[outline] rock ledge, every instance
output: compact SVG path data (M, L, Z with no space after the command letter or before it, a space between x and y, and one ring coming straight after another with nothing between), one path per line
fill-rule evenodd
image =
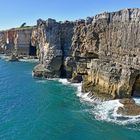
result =
M125 99L121 99L120 102L121 103L123 104L123 107L119 107L117 111L118 114L130 116L135 116L140 115L140 106L135 103L134 99L130 99L126 98Z

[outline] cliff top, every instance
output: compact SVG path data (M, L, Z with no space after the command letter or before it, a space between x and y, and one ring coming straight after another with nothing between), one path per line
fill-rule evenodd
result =
M37 26L26 26L22 27L18 27L5 30L0 30L0 32L13 31L14 29L14 31L27 30L31 30L35 28Z
M43 22L43 24L50 23L50 24L57 23L63 24L68 23L88 23L86 24L94 22L98 20L104 19L108 19L110 21L117 21L121 20L122 22L129 21L140 21L140 8L125 8L127 9L118 10L120 11L110 12L105 12L98 14L94 15L96 16L91 16L90 18L90 16L85 19L80 19L73 21L67 21L69 20L63 21L57 21L54 19L48 18L47 20L43 20L41 19L37 20L37 25L42 25Z

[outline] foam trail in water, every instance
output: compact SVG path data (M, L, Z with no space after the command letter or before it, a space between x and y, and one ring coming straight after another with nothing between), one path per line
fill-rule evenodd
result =
M0 54L0 58L3 59L8 59L9 57L3 54Z
M65 85L69 85L77 87L77 96L80 97L81 101L87 102L91 104L90 105L94 106L93 107L93 109L86 109L95 116L95 119L103 121L105 121L119 124L120 125L135 124L140 122L140 116L124 116L117 114L117 109L122 106L124 106L118 101L120 100L115 100L105 101L101 102L98 98L95 98L92 94L88 93L81 93L82 85L81 83L76 84L71 83L66 79L54 79L60 82ZM136 103L140 105L140 99L133 99L137 102Z
M57 79L59 82L65 85L69 85L77 87L77 89L81 91L81 83L72 83L70 82L66 79Z
M43 84L47 82L46 80L37 80L36 83L43 83Z
M67 79L58 79L59 82L65 85L71 84L70 83L70 81L69 83Z
M99 104L93 109L93 114L94 114L96 119L98 120L102 120L115 123L122 125L131 124L135 124L140 122L140 116L126 116L117 114L117 111L118 107L123 106L119 101L120 100L113 100L109 101L106 101ZM139 101L140 103L140 100Z
M124 106L118 101L120 100L115 100L105 101L101 102L101 100L93 96L92 94L88 93L82 93L81 90L82 85L80 85L82 84L78 85L77 90L77 96L81 98L82 102L84 101L88 102L93 105L93 110L89 109L90 113L92 113L95 117L98 120L110 122L116 123L120 125L133 124L135 124L140 122L140 115L138 116L125 116L117 114L117 112L118 108ZM134 98L135 102L140 105L140 99L136 98Z
M39 62L39 59L19 59L19 61L24 62L30 62L35 63Z

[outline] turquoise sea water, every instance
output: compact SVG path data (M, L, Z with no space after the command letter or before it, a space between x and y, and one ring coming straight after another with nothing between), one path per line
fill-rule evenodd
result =
M77 88L73 86L69 85L65 85L60 82L52 80L48 81L37 79L32 78L31 74L31 70L35 65L34 63L20 62L15 62L13 63L2 60L0 60L0 140L140 140L140 128L139 117L130 119L126 118L125 119L120 117L117 122L117 117L111 116L110 117L105 114L111 114L112 109L112 105L117 105L117 101L112 102L103 104L99 106L95 103L91 103L77 96ZM124 123L120 124L121 122L121 118ZM130 124L132 120L133 124Z

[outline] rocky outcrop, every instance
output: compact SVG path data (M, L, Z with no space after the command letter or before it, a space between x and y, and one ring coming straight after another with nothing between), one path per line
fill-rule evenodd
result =
M32 43L38 46L39 53L40 63L44 65L47 71L43 74L47 78L59 77L70 78L71 82L83 82L82 89L83 92L90 92L93 96L106 97L110 99L129 97L137 95L138 96L140 95L139 91L140 87L140 66L139 68L140 62L140 47L140 32L139 34L140 26L140 9L126 9L116 12L99 14L94 17L89 17L85 20L78 20L74 22L67 22L69 21L63 23L50 19L46 21L38 20L37 27L36 31L33 32L32 39Z
M117 111L118 114L129 116L135 116L140 115L140 106L136 104L134 100L133 99L129 99L125 98L123 99L122 100L121 98L120 103L123 104L123 107L119 107Z
M71 41L73 33L73 23L69 22L62 23L60 22L56 22L56 21L52 19L48 19L47 21L44 21L40 19L40 20L37 21L37 29L33 31L32 36L32 44L38 48L39 54L40 63L44 65L46 70L44 73L44 77L49 78L57 78L67 76L65 75L69 73L66 71L64 63L65 63L65 59L71 54L70 50L71 46Z
M0 46L1 50L0 52L2 52L8 55L14 54L17 55L27 55L25 56L31 55L33 54L31 48L32 50L33 46L31 46L31 38L32 30L36 27L25 27L23 28L14 28L9 30L3 31L0 32ZM35 53L34 55L36 55ZM34 49L35 51L35 48Z
M14 61L19 61L18 56L17 56L13 54L9 57L9 61L13 62Z
M32 72L32 75L35 77L41 77L39 78L43 77L45 70L45 68L43 64L39 64L36 66L35 67Z
M121 11L110 13L104 13L96 16L92 18L89 18L85 21L77 22L75 27L72 46L73 50L73 55L78 62L75 69L76 73L83 75L83 92L91 92L95 95L109 96L111 99L118 98L131 97L135 91L139 92L138 91L140 85L139 80L140 69L139 64L140 64L139 60L140 56L139 52L140 38L139 30L140 28L140 9L126 9ZM84 66L84 72L81 70ZM136 82L139 86L135 86ZM140 92L136 94L140 96ZM86 67L85 65L86 62Z
M133 96L140 96L140 28L140 9L134 9L125 9L120 11L109 13L104 13L97 15L93 17L89 17L85 20L79 20L72 22L67 21L63 22L58 22L53 19L49 19L45 21L40 19L37 22L37 26L33 27L29 29L14 29L3 32L0 32L0 45L1 50L8 52L15 52L21 54L23 53L30 54L29 50L33 47L38 48L36 53L40 60L40 65L34 68L32 75L47 78L68 78L72 82L82 82L82 92L90 92L90 96L97 96L103 98L113 99L118 98L129 98Z

